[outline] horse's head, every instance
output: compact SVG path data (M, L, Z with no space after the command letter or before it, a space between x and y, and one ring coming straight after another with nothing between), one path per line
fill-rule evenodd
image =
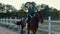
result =
M43 14L38 12L35 14L36 19L42 23L43 23Z

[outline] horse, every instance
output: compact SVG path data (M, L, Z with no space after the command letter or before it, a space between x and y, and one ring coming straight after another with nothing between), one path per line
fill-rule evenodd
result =
M35 16L32 17L30 22L28 24L28 34L29 34L30 30L31 32L32 30L33 34L36 34L37 28L38 30L38 24L40 20L42 24L43 23L43 19L40 19L40 13L38 11L35 15ZM43 18L43 17L42 16L42 18Z
M19 26L21 25L21 34L23 33L23 29L25 28L26 24L25 18L22 18L21 21L17 21L15 24Z

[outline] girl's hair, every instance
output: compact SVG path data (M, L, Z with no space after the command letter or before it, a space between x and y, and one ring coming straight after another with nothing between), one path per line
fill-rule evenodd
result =
M31 2L29 5L31 4L33 7L33 4Z
M32 4L31 2L30 4Z

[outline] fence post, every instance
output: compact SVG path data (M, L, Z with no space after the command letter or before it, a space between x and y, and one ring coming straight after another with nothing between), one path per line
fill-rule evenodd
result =
M16 24L17 18L16 16L14 21L15 21ZM17 28L17 25L13 25L16 27L13 28Z
M9 23L10 27L12 27L12 18L10 16Z
M48 27L49 31L48 34L51 34L51 16L48 17L48 21L49 25L48 23L49 26Z
M9 22L7 21L9 21L7 16L6 23L8 26L9 24Z
M5 26L6 21L5 23L5 18L3 18L3 22Z
M1 19L1 25L2 23L2 17Z
M14 21L16 22L17 20L16 16Z
M2 23L4 26L3 17L2 19Z

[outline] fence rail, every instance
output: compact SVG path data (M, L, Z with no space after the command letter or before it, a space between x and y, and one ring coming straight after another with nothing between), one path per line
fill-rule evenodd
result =
M22 19L17 19L15 16L15 19L9 18L1 18L0 20L0 24L7 25L9 25L9 27L16 27L16 25L12 22L20 21ZM51 20L51 17L49 15L48 20L44 20L44 22L48 22L48 30L38 28L38 30L42 30L48 32L48 34L54 33L55 34L57 33L60 34L59 32L53 31L51 29L51 22L57 23L55 22L60 23L60 21L56 20Z

